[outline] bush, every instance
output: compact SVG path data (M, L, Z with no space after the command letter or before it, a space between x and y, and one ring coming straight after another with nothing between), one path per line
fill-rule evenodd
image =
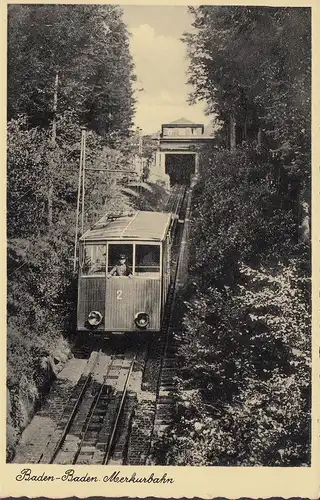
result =
M281 194L272 174L273 166L262 161L258 155L246 147L231 151L220 151L213 155L209 152L204 160L209 166L205 180L198 187L194 197L195 201L193 213L191 237L195 251L193 269L202 277L204 289L210 284L219 285L232 284L237 278L239 272L238 267L239 260L257 261L267 255L291 255L297 241L296 222L293 208L287 205L288 199Z
M310 461L310 389L311 317L308 303L305 299L305 289L309 289L310 282L299 274L296 263L293 259L288 265L281 264L255 269L244 264L240 265L241 282L232 292L227 287L221 292L212 287L204 293L198 291L187 305L188 309L184 319L184 344L179 348L180 362L179 386L184 404L179 424L165 438L165 447L169 450L166 459L169 463L195 465L245 465L284 466L307 465Z

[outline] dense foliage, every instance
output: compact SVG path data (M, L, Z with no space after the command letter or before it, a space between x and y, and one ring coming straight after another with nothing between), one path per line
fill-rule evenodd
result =
M311 172L310 155L310 9L203 6L192 8L195 30L185 36L190 56L190 81L195 88L192 98L206 100L209 112L216 113L221 125L220 144L231 147L208 150L203 159L205 174L195 191L190 242L191 268L188 286L185 291L185 312L181 334L182 344L178 351L179 360L178 383L180 389L177 421L159 443L160 461L178 465L302 466L310 464L311 342L311 310L309 214ZM235 125L235 142L231 140L231 127Z
M308 244L298 240L292 211L266 180L267 165L252 156L247 149L237 148L236 152L222 151L212 156L211 169L205 181L197 187L194 197L194 207L190 240L192 259L189 285L185 292L186 308L181 335L182 344L178 350L179 363L178 382L180 397L178 421L160 443L161 461L177 465L248 465L288 466L307 465L310 460L310 404L311 316L310 257Z
M62 115L65 111L71 110L77 115L80 121L99 133L114 132L128 133L132 120L134 103L133 92L131 84L134 79L133 65L129 51L129 43L127 29L121 18L121 9L111 5L9 5L8 26L9 39L8 50L8 119L15 118L21 113L26 114L32 125L39 126L50 125L53 113L53 106L56 78L58 95L57 112Z
M63 231L69 216L74 222L77 196L81 133L80 126L74 115L67 113L56 118L57 136L54 146L52 143L50 130L39 128L29 128L25 117L11 120L8 124L8 175L7 179L8 191L8 224L7 228L9 237L26 236L33 234L45 234L48 230L48 189L52 185L52 213L51 230L59 228ZM87 171L85 184L86 200L86 217L93 221L102 208L110 205L110 210L116 202L116 196L119 192L117 181L129 177L132 170L132 152L135 143L129 138L112 139L112 147L106 144L106 136L102 137L89 130L86 135L86 165ZM128 176L123 171L117 174L117 170L128 170ZM91 169L101 169L100 173ZM106 174L103 169L112 171Z
M309 253L309 242L300 241L296 213L296 206L290 195L290 191L284 192L281 185L276 182L273 166L263 154L258 154L256 150L247 145L233 150L222 150L213 154L207 153L204 161L211 167L205 182L197 188L195 195L194 220L196 227L194 231L194 242L197 249L196 260L202 283L202 287L212 284L218 285L223 284L232 285L237 277L240 260L260 261L267 258L281 258L301 252L304 264L308 265ZM210 273L205 272L210 265Z
M259 147L264 147L264 154L273 157L277 162L279 180L284 184L284 188L290 188L292 196L302 195L309 202L311 172L310 168L311 98L311 8L273 8L242 6L238 7L232 6L221 7L202 6L198 8L191 8L194 19L195 32L185 35L190 57L190 82L195 89L191 100L205 100L211 113L216 113L226 126L233 119L237 125L237 142L259 140Z
M308 353L310 349L310 322L309 311L302 295L303 280L297 277L297 270L293 261L286 266L256 269L244 265L241 270L242 283L233 294L212 288L188 305L189 310L185 318L186 333L190 341L181 353L188 358L188 365L184 367L182 374L182 385L184 389L184 408L179 438L173 442L170 452L179 463L189 463L196 465L299 465L308 463L310 423L308 417L309 386L310 380Z
M133 83L134 79L132 59L129 52L128 33L119 7L108 5L11 5L8 9L8 167L7 171L8 297L8 361L7 366L9 397L8 448L11 456L15 438L27 422L29 409L36 398L42 371L49 367L40 361L53 354L59 345L64 345L63 336L71 331L71 319L75 304L75 278L73 274L73 255L81 134L81 125L87 126L86 140L85 221L86 229L103 211L127 209L133 203L120 189L131 177L133 155L138 149L130 131L134 109Z

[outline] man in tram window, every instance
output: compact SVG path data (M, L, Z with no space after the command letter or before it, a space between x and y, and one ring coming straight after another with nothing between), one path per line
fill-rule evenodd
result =
M128 264L126 262L126 255L124 254L120 254L119 257L118 262L110 271L107 275L107 278L110 278L112 276L127 276L130 278L134 277L133 276L132 271Z

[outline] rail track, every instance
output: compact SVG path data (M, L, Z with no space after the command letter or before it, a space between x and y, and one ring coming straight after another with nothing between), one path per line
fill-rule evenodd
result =
M111 346L91 352L88 360L81 360L86 365L72 389L68 388L68 395L63 406L63 397L59 414L54 413L56 408L53 403L53 410L48 410L47 417L52 421L48 432L40 436L33 436L18 452L14 461L19 462L62 464L104 464L113 463L117 464L134 463L135 447L130 437L138 402L138 397L141 387L148 356L154 347L149 348L155 341L156 347L156 361L158 368L154 378L154 393L152 397L156 402L149 424L149 442L142 443L149 451L135 463L145 463L152 447L152 443L158 434L159 428L163 423L161 412L165 398L167 403L169 396L171 407L171 394L163 394L163 390L173 390L173 385L167 373L172 373L171 365L175 361L170 354L171 337L170 328L174 306L175 288L179 267L179 250L183 233L182 225L178 223L176 231L177 236L174 246L172 280L168 296L165 315L160 335L150 335L147 340L119 350ZM184 186L175 186L164 209L176 214L176 223L185 217L188 194Z
M168 297L167 306L167 311L162 329L162 336L163 342L157 384L155 409L148 459L152 461L152 454L154 444L171 422L174 417L175 409L175 402L174 398L175 388L176 361L175 352L175 331L176 323L175 319L176 296L181 283L182 274L185 275L188 266L185 253L187 241L189 233L189 227L188 223L191 209L191 191L184 194L180 215L187 224L184 224L181 234L176 241L176 260L173 269L173 278Z
M186 190L185 186L179 185L174 185L171 191L165 207L165 211L171 212L177 215L178 215L185 195Z
M110 357L101 352L93 352L90 357L85 370L74 390L56 428L54 435L50 437L37 463L64 464L108 464L116 450L117 457L123 459L122 455L125 450L117 448L119 425L125 415L125 409L128 405L127 394L131 377L137 358L137 353L123 354L115 354Z

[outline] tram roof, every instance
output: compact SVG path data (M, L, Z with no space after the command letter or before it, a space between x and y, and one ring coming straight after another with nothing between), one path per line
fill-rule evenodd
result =
M165 238L167 230L170 224L172 216L171 213L165 212L139 211L119 214L106 214L95 224L81 236L80 241L125 240L161 241Z

